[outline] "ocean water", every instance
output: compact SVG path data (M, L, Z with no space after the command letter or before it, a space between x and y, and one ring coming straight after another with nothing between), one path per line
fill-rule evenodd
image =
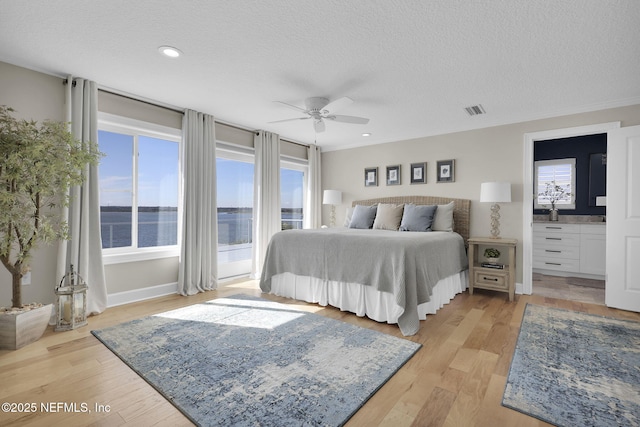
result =
M156 211L154 212L140 212L138 220L138 247L149 247L171 245L177 245L177 211ZM218 245L233 245L251 243L253 222L252 213L248 212L238 212L218 211ZM132 213L128 211L101 211L102 248L109 248L126 247L131 245L131 225ZM302 212L282 212L283 228L302 228Z

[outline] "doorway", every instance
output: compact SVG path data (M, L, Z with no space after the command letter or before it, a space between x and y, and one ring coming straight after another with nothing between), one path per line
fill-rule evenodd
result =
M570 128L528 133L524 134L523 167L523 261L523 293L531 295L533 291L533 229L534 183L534 145L536 141L542 141L605 133L612 129L620 128L620 122L606 123Z

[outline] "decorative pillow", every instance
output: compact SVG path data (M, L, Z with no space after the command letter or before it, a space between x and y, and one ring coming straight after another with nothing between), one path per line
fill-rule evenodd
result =
M354 210L353 206L349 208L347 208L345 218L344 227L349 227L353 214Z
M405 204L404 211L400 228L401 231L431 231L433 219L437 208L437 205L425 205Z
M431 227L433 231L453 231L453 219L454 203L453 201L445 205L438 205L433 222Z
M373 225L373 229L380 229L397 231L399 227L403 215L404 205L384 204L378 204L376 216Z
M377 209L377 205L369 206L357 205L354 209L353 214L348 228L365 229L371 229L375 218Z

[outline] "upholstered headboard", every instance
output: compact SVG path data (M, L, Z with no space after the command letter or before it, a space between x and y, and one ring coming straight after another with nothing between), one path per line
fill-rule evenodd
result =
M393 197L388 197L360 200L353 201L351 206L362 205L374 205L379 203L400 205L398 204L412 203L418 205L443 205L454 201L454 231L462 236L466 246L468 245L470 222L470 199L461 199L433 196L395 196Z

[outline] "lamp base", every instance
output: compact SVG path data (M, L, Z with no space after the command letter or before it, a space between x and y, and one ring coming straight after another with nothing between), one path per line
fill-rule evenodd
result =
M335 205L331 205L330 218L330 227L334 227L336 218L335 217Z
M499 221L500 215L499 213L500 207L498 203L492 205L491 210L491 238L498 239L500 238Z

